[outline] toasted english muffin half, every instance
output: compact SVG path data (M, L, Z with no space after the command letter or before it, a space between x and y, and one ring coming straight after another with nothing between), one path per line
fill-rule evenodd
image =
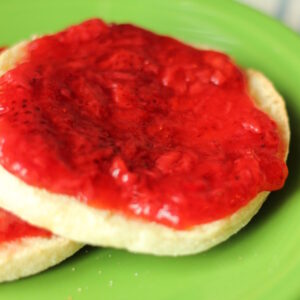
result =
M59 263L72 255L80 249L82 245L57 236L53 236L51 237L26 237L0 244L0 282L15 280L24 277L38 273L51 267Z
M4 191L0 197L0 205L31 223L51 231L59 235L75 241L87 243L92 245L107 246L126 249L133 252L148 253L158 255L186 255L200 252L208 249L227 239L246 225L257 212L270 192L261 192L246 205L230 216L206 224L198 225L186 230L178 230L159 224L134 218L129 218L121 214L101 209L97 209L90 207L70 196L54 194L44 189L32 187L8 172L0 165L0 190ZM253 70L248 70L247 75L250 95L258 108L266 113L276 122L285 145L285 158L287 158L290 135L288 119L284 101L272 84L263 74ZM17 65L26 57L26 41L6 51L0 56L0 75Z

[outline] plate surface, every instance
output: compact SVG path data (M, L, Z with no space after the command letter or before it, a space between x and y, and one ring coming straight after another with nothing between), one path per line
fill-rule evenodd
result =
M0 45L8 45L30 37L30 35L53 32L70 24L81 21L89 17L101 17L108 21L123 22L131 22L164 34L172 35L195 45L206 45L225 51L234 57L241 66L255 68L264 72L275 84L286 100L290 117L292 136L289 160L290 175L284 189L271 195L259 213L247 227L228 241L203 254L178 258L168 258L131 254L125 251L106 249L86 248L60 265L38 275L11 283L0 285L0 299L37 300L124 299L163 300L190 299L213 300L217 299L234 300L293 300L300 299L300 168L299 158L300 152L300 41L299 37L278 23L250 9L230 1L218 0L209 1L185 0L57 0L0 0Z

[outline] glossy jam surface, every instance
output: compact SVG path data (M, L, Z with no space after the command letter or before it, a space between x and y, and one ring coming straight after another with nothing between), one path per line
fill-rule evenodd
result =
M0 208L0 244L4 242L9 242L20 238L27 237L49 237L52 235L49 232L30 225L27 222L23 221L14 215ZM0 52L4 51L6 47L0 47Z
M7 170L33 186L44 188L55 193L71 195L90 206L117 211L130 217L146 219L178 229L182 229L219 219L231 214L246 204L260 191L282 188L287 175L287 169L283 159L282 146L275 123L263 113L256 109L248 95L245 76L226 55L213 51L201 51L170 38L161 36L131 25L108 25L99 20L90 20L59 33L29 42L27 60L0 78L0 162Z
M27 237L51 237L51 233L47 231L33 226L22 220L16 216L0 208L0 243L15 241L15 240Z

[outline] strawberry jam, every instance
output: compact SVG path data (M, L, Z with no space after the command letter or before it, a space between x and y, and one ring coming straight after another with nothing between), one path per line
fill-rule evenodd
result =
M20 238L29 237L50 237L52 234L47 231L43 230L33 226L22 220L10 213L0 208L0 244L4 242L9 242ZM4 51L6 47L0 47L0 52Z
M0 208L0 243L15 241L15 240L27 237L51 237L51 233L45 230L35 227L20 219L14 215Z
M0 78L0 162L4 168L28 184L59 194L72 195L87 205L120 213L129 217L152 221L178 229L183 229L222 218L233 213L246 204L258 193L265 190L275 190L282 187L287 175L287 170L281 150L283 146L275 122L255 107L247 92L246 78L241 70L224 54L214 51L199 50L168 37L158 35L131 25L108 25L98 19L93 19L53 35L45 36L30 42L27 47L27 59Z

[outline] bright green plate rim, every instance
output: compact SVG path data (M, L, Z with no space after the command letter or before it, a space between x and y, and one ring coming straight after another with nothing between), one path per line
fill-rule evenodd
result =
M86 248L76 255L60 265L39 275L12 283L0 285L0 298L9 300L62 299L68 300L83 299L192 299L213 300L217 299L272 300L293 300L300 299L300 228L299 224L300 208L300 166L299 162L300 140L300 40L297 35L278 23L250 9L231 1L221 0L206 1L194 0L64 0L28 0L0 0L0 44L12 44L35 33L39 34L56 30L89 17L98 16L110 21L123 22L132 22L159 32L174 36L196 45L205 45L223 50L231 54L242 66L260 69L269 76L286 99L289 113L292 132L292 141L289 160L290 175L284 190L272 194L260 212L248 226L228 241L203 254L179 258L164 258L142 255L137 255L118 250Z

